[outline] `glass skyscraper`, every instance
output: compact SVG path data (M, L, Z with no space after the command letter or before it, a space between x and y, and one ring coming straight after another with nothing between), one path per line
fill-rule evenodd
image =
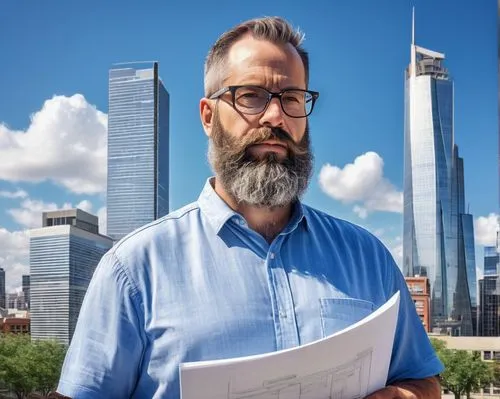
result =
M500 336L500 282L498 266L499 260L499 254L496 246L486 246L484 249L484 278L479 281L479 300L478 323L478 335L483 336Z
M484 276L498 275L498 271L497 267L500 259L497 250L496 246L484 246Z
M478 336L489 336L496 337L500 336L500 280L498 275L485 275L483 279L479 280L479 287L480 301L478 323Z
M25 306L28 310L30 307L30 275L22 275L22 289L24 296Z
M57 339L62 342L68 344L73 336L82 302L95 268L103 255L112 247L112 240L108 237L98 234L98 218L79 209L43 213L43 228L30 230L30 283L31 335L33 339Z
M158 75L158 63L130 63L118 65L109 71L108 149L107 204L107 235L116 241L143 225L167 214L169 209L169 95Z
M423 275L429 278L431 290L431 327L456 335L474 335L477 300L473 223L472 217L465 208L463 159L459 157L458 148L454 141L453 104L454 91L453 82L443 64L445 58L443 54L415 45L412 33L411 61L405 75L405 124L403 244L403 273L407 276Z

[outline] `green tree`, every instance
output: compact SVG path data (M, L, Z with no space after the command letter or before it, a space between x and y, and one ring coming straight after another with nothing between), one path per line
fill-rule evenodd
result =
M493 378L493 368L487 363L482 361L478 353L472 353L462 350L452 350L447 348L445 342L437 339L430 339L438 355L446 368L441 375L441 385L453 393L456 399L459 399L462 394L466 395L468 399L470 398L470 393L478 390L491 382Z
M63 360L66 352L66 346L54 341L31 341L30 336L7 334L0 337L0 381L2 385L12 391L16 395L18 399L24 399L29 393L36 392L46 395L57 387Z
M7 334L0 337L0 380L3 386L14 392L18 399L23 399L34 390L34 382L31 373L31 365L25 360L30 357L31 347L30 336Z
M493 361L495 362L490 363L493 370L493 381L492 381L495 386L500 386L500 362L496 361Z
M440 352L447 348L447 345L445 341L443 340L431 337L430 340L433 347L437 353L439 357Z
M51 391L56 389L65 355L67 350L66 346L54 340L32 342L32 356L31 361L33 365L32 377L34 382L35 390L41 393L45 396Z

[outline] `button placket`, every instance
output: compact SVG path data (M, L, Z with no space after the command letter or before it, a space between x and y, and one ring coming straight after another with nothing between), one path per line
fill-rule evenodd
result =
M270 248L268 255L268 259L270 270L273 276L273 285L276 311L275 320L277 330L281 343L281 349L289 348L299 345L299 340L294 310L293 300L287 274L281 262L279 248L280 242L278 239Z

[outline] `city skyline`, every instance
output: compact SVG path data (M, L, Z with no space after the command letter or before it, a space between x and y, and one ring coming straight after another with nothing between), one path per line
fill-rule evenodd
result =
M143 10L86 5L33 6L22 12L22 4L9 4L4 12L12 16L0 29L0 33L16 40L0 44L0 51L13 63L3 66L5 72L0 78L0 85L6 89L0 95L0 160L0 235L0 266L6 270L8 291L21 286L21 275L28 272L26 228L36 227L42 210L77 206L99 216L105 225L106 132L108 105L107 72L114 63L133 60L157 59L171 103L170 137L170 210L175 209L196 199L206 178L211 174L205 155L207 140L199 123L198 102L203 92L203 61L209 46L222 31L241 20L262 15L281 15L306 32L305 45L311 56L311 89L320 91L321 96L310 119L312 142L316 160L313 179L304 200L310 205L365 227L381 238L401 265L402 249L404 71L409 59L408 43L411 39L411 8L416 7L416 42L444 53L455 82L455 134L464 163L466 197L475 221L476 267L482 269L482 244L493 245L498 201L498 153L497 84L496 25L495 1L487 1L469 8L443 0L431 5L422 1L389 3L377 5L362 0L346 6L339 3L318 5L304 15L300 2L286 2L270 5L260 2L215 11L205 4L197 18L186 4L174 8L157 3ZM19 31L14 21L22 16L33 21L28 31ZM138 20L145 22L141 34L128 28ZM36 34L42 41L35 46L29 46ZM109 17L118 12L110 31ZM63 41L65 34L73 40L71 46ZM34 67L38 76L29 73Z

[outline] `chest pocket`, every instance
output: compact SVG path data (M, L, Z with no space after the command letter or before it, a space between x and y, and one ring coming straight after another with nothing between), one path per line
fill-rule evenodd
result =
M320 298L320 306L322 329L323 337L333 334L359 321L373 312L375 306L371 302L363 300L350 298Z

